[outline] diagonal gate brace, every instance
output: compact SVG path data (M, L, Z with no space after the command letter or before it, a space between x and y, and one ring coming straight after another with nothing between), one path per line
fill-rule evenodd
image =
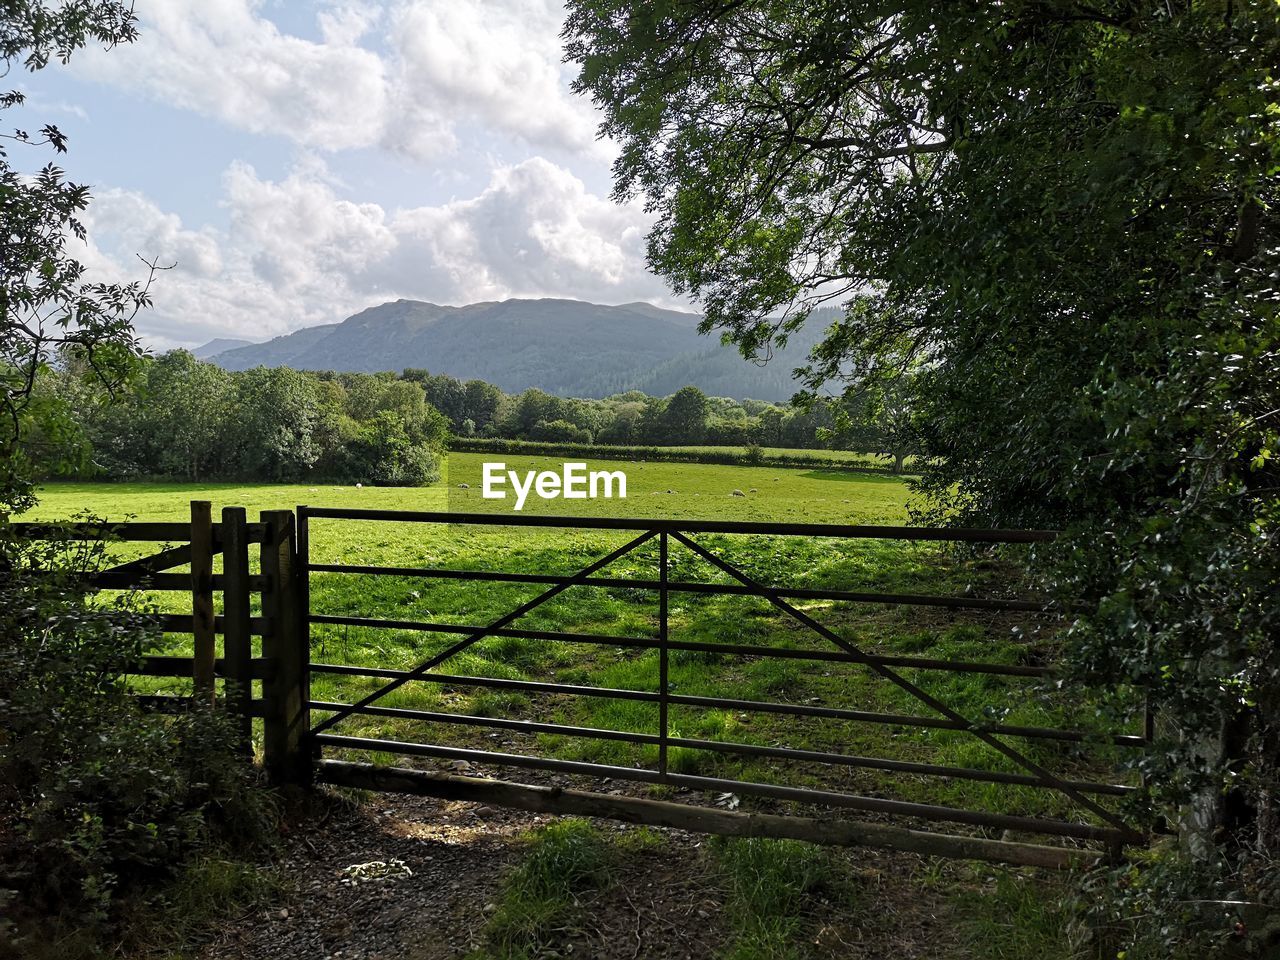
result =
M345 706L313 728L310 732L313 736L327 730L346 717L360 710L410 681L421 677L440 663L462 651L497 630L501 629L572 586L577 585L595 573L656 536L657 531L647 531L629 542L490 624L473 630L466 636L412 670L398 677L355 703Z
M1131 837L1138 837L1131 827L1115 814L1086 796L1019 751L995 737L895 671L871 658L860 649L780 597L777 593L713 554L678 531L671 531L671 536L701 557L803 624L915 698L942 715L1036 776L1042 783L1064 794Z

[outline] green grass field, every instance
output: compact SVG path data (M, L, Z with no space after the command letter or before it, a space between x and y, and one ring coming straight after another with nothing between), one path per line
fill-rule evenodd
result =
M591 469L624 469L628 479L628 499L581 501L530 499L523 512L574 515L894 524L905 522L907 490L901 479L881 474L694 464L588 460ZM216 510L225 505L241 505L251 510L289 509L299 504L405 510L500 510L501 504L480 498L482 462L501 459L511 470L552 469L563 461L549 457L456 453L449 456L441 483L421 488L392 488L303 485L131 483L55 483L42 488L40 505L21 519L63 518L82 511L112 519L171 520L187 518L191 499L212 499ZM739 489L745 497L732 496Z
M627 500L529 501L525 513L889 524L905 523L907 488L888 475L685 464L592 462L628 472ZM736 535L696 537L698 541L763 583L848 590L1010 596L1018 589L1016 556L970 555L927 544ZM313 521L312 562L571 574L630 539L631 533L387 522ZM82 512L115 519L175 520L187 517L191 498L258 511L306 505L484 512L504 505L480 498L481 454L453 454L444 481L429 488L405 489L298 485L50 484L28 519L63 518ZM803 610L869 652L1010 663L1041 663L1053 658L1055 623L1028 615L797 600ZM673 705L672 736L802 748L1018 772L1010 761L968 734ZM676 651L670 656L670 689L681 694L803 703L927 716L931 711L880 677L852 664ZM1081 816L1068 800L1048 790L790 761L749 759L720 752L672 748L673 771L783 783L1018 813ZM462 624L487 624L543 590L543 586L318 573L312 579L312 610L316 613ZM501 637L481 641L440 666L446 673L655 691L658 677L657 651ZM386 706L556 722L652 734L658 725L656 704L416 682L385 697ZM964 715L1000 723L1092 729L1098 722L1085 698L1054 696L1028 679L907 669L905 675ZM627 766L654 766L657 748L601 739L555 737L400 719L349 717L333 732L547 755ZM756 597L672 594L670 617L672 639L828 650L828 643ZM656 596L641 590L577 586L520 619L519 627L642 637L656 634ZM314 624L313 661L410 669L458 638L454 635ZM1116 751L1047 741L1024 741L1017 746L1060 775L1111 777ZM349 703L386 681L314 674L314 699ZM657 546L651 543L615 563L600 575L657 578ZM673 543L671 579L728 582L708 564ZM510 469L550 469L560 461L538 457L504 457ZM184 652L184 638L170 635L156 652ZM181 611L182 595L165 595L158 602ZM393 754L377 754L376 762L404 762Z

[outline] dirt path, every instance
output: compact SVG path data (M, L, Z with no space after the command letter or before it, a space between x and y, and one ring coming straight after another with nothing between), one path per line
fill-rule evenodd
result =
M306 814L292 818L280 860L296 883L280 906L227 923L198 955L204 959L454 960L482 947L485 922L494 909L503 876L522 858L520 835L549 821L548 817L469 804L390 794L366 795L358 804L326 792ZM704 849L704 836L664 829L662 845L633 844L607 888L580 904L579 919L557 933L556 944L538 957L612 960L714 960L726 947L725 893ZM816 958L922 960L955 960L963 956L947 923L944 896L918 879L927 871L919 857L859 850L854 856L858 891L854 905L818 900L806 922L806 954ZM596 826L610 837L621 839L632 827L601 820ZM390 866L364 870L384 877L359 880L350 868L379 861Z

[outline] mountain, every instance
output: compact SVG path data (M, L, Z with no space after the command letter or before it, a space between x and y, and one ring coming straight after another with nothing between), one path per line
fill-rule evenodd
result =
M196 358L202 360L208 360L226 351L253 345L253 341L225 338L217 338L191 351Z
M560 299L510 300L453 307L402 299L366 309L340 323L306 328L264 343L241 345L218 353L211 359L228 370L245 370L257 366L288 366L296 369L376 372L420 368L465 379L483 379L510 393L534 387L563 396L598 397L635 389L662 396L691 383L714 395L771 400L788 399L796 390L790 375L825 324L813 321L803 343L794 343L763 367L741 359L734 348L721 346L715 336L699 336L697 314L658 308L644 302L610 306Z

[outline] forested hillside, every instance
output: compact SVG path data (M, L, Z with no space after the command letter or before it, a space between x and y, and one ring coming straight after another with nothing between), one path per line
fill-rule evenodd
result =
M308 327L263 343L217 348L218 340L197 349L194 354L235 372L262 366L287 366L294 369L376 373L418 367L464 379L482 379L512 393L533 387L556 395L599 398L632 390L663 396L691 383L707 393L741 399L788 400L798 389L792 377L825 325L821 316L808 325L803 335L785 349L754 362L745 361L737 349L698 334L699 315L657 308L645 303L606 306L565 299L512 300L453 307L402 299L372 307L336 324Z

